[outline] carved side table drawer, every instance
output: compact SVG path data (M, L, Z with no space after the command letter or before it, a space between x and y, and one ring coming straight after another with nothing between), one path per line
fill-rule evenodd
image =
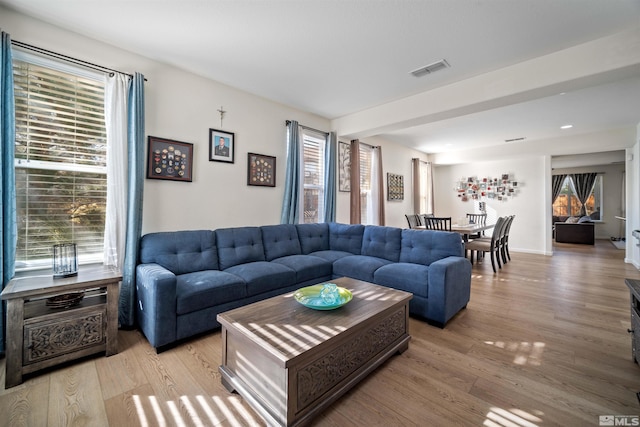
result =
M6 389L21 383L23 375L95 353L104 352L108 356L117 353L117 335L119 282L122 278L118 272L108 267L94 266L80 269L77 276L53 280L52 274L32 275L22 275L12 279L2 293L2 299L7 301Z

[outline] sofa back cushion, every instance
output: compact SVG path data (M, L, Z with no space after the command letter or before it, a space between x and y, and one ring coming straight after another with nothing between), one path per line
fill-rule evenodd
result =
M187 230L189 231L160 232L147 234L140 239L140 263L156 263L177 275L200 271L218 269L218 253L217 253L215 232L208 230Z
M218 250L219 264L220 269L223 270L236 265L259 261L265 261L264 249L262 239L262 234L260 228L256 227L240 227L236 228L216 229L216 241Z
M389 261L398 262L400 256L401 242L401 235L402 229L393 227L367 225L364 230L361 254L389 260Z
M459 233L429 230L420 230L404 229L402 232L401 248L399 261L402 262L429 265L435 261L451 256L463 256L464 249L461 237Z
M329 225L326 223L311 223L307 224L297 224L296 227L303 255L304 254L308 254L313 252L329 250L330 249L329 240Z
M360 255L361 253L363 235L365 226L361 224L351 224L329 223L329 240L330 250L349 252L356 255Z
M299 255L302 253L297 231L296 226L291 224L283 224L279 225L261 226L262 238L265 253L265 257L267 261L292 255Z

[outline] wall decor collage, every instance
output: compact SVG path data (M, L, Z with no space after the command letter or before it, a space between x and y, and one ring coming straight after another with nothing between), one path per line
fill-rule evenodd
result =
M146 179L155 179L192 182L194 144L148 135L147 168ZM247 185L251 186L276 187L276 157L248 152L247 161ZM235 133L214 129L209 129L209 161L234 164L235 159Z
M471 200L489 200L506 201L515 196L522 185L522 183L516 180L509 174L503 174L498 177L485 177L481 178L473 177L463 177L455 183L454 191L456 191L459 199L464 202Z

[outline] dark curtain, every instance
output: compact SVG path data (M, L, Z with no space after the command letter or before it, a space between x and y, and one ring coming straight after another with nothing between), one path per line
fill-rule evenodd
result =
M555 203L555 202L559 195L562 189L563 183L566 177L566 174L561 174L559 175L553 175L552 178L552 204Z
M351 188L350 199L350 224L359 224L361 223L360 174L360 145L359 140L351 140L350 155L350 184Z
M571 178L573 181L577 197L581 203L582 206L580 215L582 216L586 215L586 209L585 204L594 186L597 175L597 173L583 173L581 174L572 174Z

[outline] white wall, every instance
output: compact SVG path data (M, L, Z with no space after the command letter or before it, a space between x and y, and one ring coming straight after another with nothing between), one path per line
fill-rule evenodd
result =
M211 229L236 226L274 224L279 223L283 196L286 154L286 120L296 120L301 124L320 130L331 131L331 123L328 119L285 106L164 64L94 40L9 10L0 5L0 28L10 34L13 39L125 72L142 72L148 80L145 84L146 134L194 144L193 182L182 182L144 179L143 233L184 229ZM405 200L401 202L386 202L387 225L406 227L405 213L411 213L411 158L419 157L426 161L426 154L385 141L370 138L361 141L383 147L383 164L385 181L387 172L405 175ZM275 188L247 186L247 152L277 156ZM208 162L208 128L220 129L235 133L235 163ZM337 221L349 223L349 193L337 192ZM221 128L218 110L222 105L227 112Z
M148 80L145 84L146 134L194 144L193 183L146 179L144 184L143 232L185 229L215 228L279 223L283 195L286 149L286 134L285 121L290 118L313 128L330 131L329 120L273 102L126 51L79 35L0 7L0 28L10 34L12 39L126 72L140 71ZM221 129L235 133L235 164L208 162L208 128L220 129L220 117L217 111L222 105L227 112ZM247 152L277 156L276 188L247 186Z
M489 221L494 222L498 216L516 215L510 233L510 249L517 252L548 254L546 246L547 218L544 201L546 196L548 159L543 156L514 158L509 160L487 161L453 165L441 165L434 167L434 175L435 193L434 208L436 216L451 216L454 220L468 213L477 212L477 202L472 201L462 202L454 189L455 183L464 177L499 177L503 174L509 174L513 180L517 180L519 189L516 195L505 201L499 201L495 199L485 199Z

